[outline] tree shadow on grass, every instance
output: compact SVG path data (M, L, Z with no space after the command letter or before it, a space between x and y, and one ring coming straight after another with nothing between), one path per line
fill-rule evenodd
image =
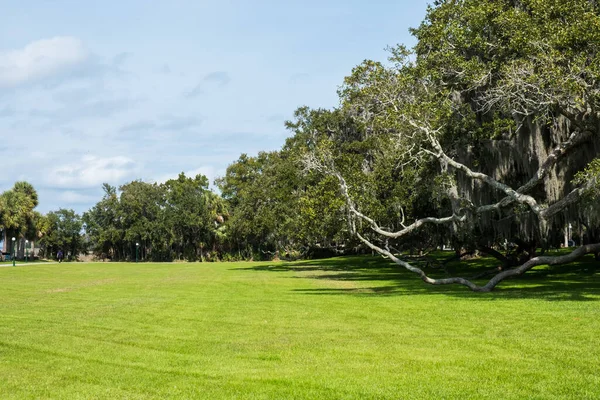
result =
M461 285L432 286L421 281L418 276L401 268L388 260L378 257L355 256L297 262L260 265L235 269L270 272L294 272L293 279L310 279L339 282L356 283L358 287L333 287L302 289L294 289L294 292L311 295L391 296L414 295L444 295L459 298L471 298L490 301L505 299L536 299L550 301L600 301L600 263L594 260L590 255L574 263L558 266L542 266L527 272L522 276L509 279L502 282L490 293L476 293ZM464 262L448 264L448 271L454 276L472 276L494 267L495 260L480 258ZM433 277L446 277L445 272L437 270L427 270ZM478 280L477 283L484 284L486 280Z

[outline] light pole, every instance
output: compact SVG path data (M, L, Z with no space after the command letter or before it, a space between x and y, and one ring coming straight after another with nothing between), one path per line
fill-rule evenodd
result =
M136 264L138 261L138 254L139 246L139 242L136 242Z
M569 247L572 245L570 244L572 240L572 225L573 224L569 223L568 228L569 228L568 237L568 241Z
M28 261L28 244L29 242L26 238L25 243L25 260L27 264Z
M15 237L12 237L12 252L13 268L16 264L15 265L16 261L15 259L16 257L15 245L16 239Z

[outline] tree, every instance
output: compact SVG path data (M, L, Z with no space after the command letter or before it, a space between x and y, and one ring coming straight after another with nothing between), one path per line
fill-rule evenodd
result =
M36 214L34 209L38 204L38 198L37 193L31 184L24 182L16 182L11 190L6 191L0 194L0 230L6 231L6 237L24 238L30 240L36 239L36 233L35 224ZM17 246L16 253L22 255L25 249L20 245L22 240L17 240Z
M119 187L120 193L119 200L115 205L119 223L121 254L122 258L134 259L136 254L136 247L139 252L138 256L144 259L160 260L171 259L170 250L172 235L165 220L165 196L164 189L161 185L154 183L147 183L139 181L134 181Z
M40 223L40 227L43 229L44 233L39 242L46 257L50 257L55 254L58 250L62 250L65 255L75 260L79 255L85 251L85 245L82 234L83 222L81 216L69 209L59 209L59 210L48 213Z
M390 66L368 60L356 68L340 90L343 112L369 135L393 139L377 141L369 154L379 160L388 156L403 169L402 175L408 191L428 192L437 203L436 212L427 213L414 207L400 219L398 227L363 206L361 196L368 181L343 172L346 162L335 150L336 134L322 135L318 145L308 151L305 162L309 168L337 179L348 210L350 228L364 244L418 275L429 284L463 284L476 291L489 291L505 278L521 274L538 265L568 263L582 255L600 250L600 237L567 255L554 257L536 255L536 247L546 249L555 242L567 221L583 220L590 225L594 224L592 216L581 213L584 195L597 185L598 176L593 163L586 167L600 152L599 113L600 83L600 5L586 0L568 1L545 0L513 1L448 0L436 2L419 28L412 31L419 41L412 51L400 46L391 50ZM435 279L396 254L393 246L421 230L433 226L447 231L456 247L482 247L505 262L502 270L481 286L461 277ZM510 260L493 249L506 240L519 244L522 252L516 260ZM373 161L365 170L368 175L374 175ZM398 206L407 207L406 199L399 199Z
M232 214L227 222L232 247L237 247L238 252L249 248L250 252L249 257L262 257L262 253L274 255L278 251L295 247L295 228L290 225L290 221L295 219L297 214L294 208L296 203L297 171L293 166L293 162L282 152L260 152L257 157L249 157L245 154L227 168L226 175L216 181L221 191L223 198L227 201Z
M217 237L216 233L219 223L219 217L226 213L222 200L208 189L208 179L202 175L198 175L193 178L181 173L178 178L165 182L162 187L165 192L165 214L168 227L172 233L174 249L179 260L184 257L189 260L203 259L203 253L206 247L216 252Z
M84 223L84 228L89 241L92 243L92 249L96 255L104 258L111 257L118 259L123 258L122 247L122 243L124 235L120 218L119 202L116 189L117 188L105 183L103 187L104 194L101 200L93 207L89 211L84 213L82 219Z

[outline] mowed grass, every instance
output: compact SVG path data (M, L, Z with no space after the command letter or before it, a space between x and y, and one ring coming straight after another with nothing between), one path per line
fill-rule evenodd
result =
M379 258L355 257L291 263L72 263L0 268L0 399L205 399L461 399L600 398L600 269L592 259L566 267L541 270L519 280L503 283L495 293L475 294L462 287L431 287ZM469 267L474 270L486 263L476 260Z

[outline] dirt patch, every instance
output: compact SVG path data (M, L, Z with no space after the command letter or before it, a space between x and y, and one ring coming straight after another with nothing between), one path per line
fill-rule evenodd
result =
M68 292L84 288L96 286L110 284L116 280L113 278L107 278L109 279L104 279L85 282L75 286L66 288L61 288L49 289L44 292L46 293L57 293Z
M45 291L47 293L55 293L68 292L74 290L71 288L58 288L54 289L50 289Z

